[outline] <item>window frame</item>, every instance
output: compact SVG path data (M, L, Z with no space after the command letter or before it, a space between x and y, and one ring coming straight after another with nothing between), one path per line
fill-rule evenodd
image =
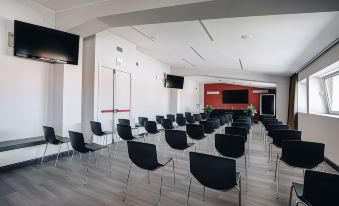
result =
M339 76L339 71L338 71L331 73L322 77L322 84L325 94L326 98L325 98L327 105L329 113L330 114L339 115L339 111L334 111L333 112L332 107L328 91L326 83L326 80L333 77L338 76Z

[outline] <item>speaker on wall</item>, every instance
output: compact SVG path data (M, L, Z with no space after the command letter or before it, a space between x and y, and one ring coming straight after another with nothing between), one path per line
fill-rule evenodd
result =
M260 97L260 115L270 115L275 116L276 112L275 95L276 94L262 94Z

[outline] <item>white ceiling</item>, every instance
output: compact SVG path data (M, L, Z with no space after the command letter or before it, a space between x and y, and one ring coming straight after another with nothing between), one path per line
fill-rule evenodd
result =
M339 36L339 12L324 12L320 13L309 13L231 18L203 20L203 22L215 41L210 40L198 21L181 22L153 24L130 27L111 28L110 31L136 44L139 50L163 62L175 67L182 67L190 69L211 69L225 71L242 71L238 60L241 59L244 71L281 75L289 75L295 72L307 62ZM239 37L245 34L253 35L252 39L244 40ZM191 48L192 46L205 60L201 59ZM154 40L153 41L136 31L135 28ZM184 59L191 62L194 66L182 60Z
M89 5L104 2L109 0L30 0L30 1L40 5L48 9L58 12L66 10Z
M265 88L267 89L276 88L277 85L274 83L263 82L255 81L244 80L228 78L218 77L206 76L195 75L191 76L185 76L185 78L187 78L198 83L202 84L219 83L232 84L246 86L254 87L259 88Z

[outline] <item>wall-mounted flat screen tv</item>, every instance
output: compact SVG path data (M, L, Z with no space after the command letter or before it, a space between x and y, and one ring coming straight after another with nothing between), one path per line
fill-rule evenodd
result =
M170 88L172 88L183 89L184 81L184 77L182 76L171 75L167 74L165 80L165 87Z
M226 104L247 104L248 102L248 90L224 90L223 93L223 103Z
M29 58L37 60L44 61L52 63L60 63L78 65L79 42L80 36L52 29L23 22L15 20L14 23L14 55L20 57Z

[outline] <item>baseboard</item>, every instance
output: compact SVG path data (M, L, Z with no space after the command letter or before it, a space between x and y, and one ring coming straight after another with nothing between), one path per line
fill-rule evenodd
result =
M339 172L339 166L338 165L327 158L325 156L325 162L335 170L338 172Z
M40 157L38 158L37 158L25 161L12 164L8 165L7 165L0 167L0 172L6 172L17 169L33 165L40 164L42 158ZM44 157L44 163L53 160L55 160L57 156L57 154L53 154ZM62 152L59 154L59 158L66 157L68 156L68 152L66 151L64 152ZM70 155L72 154L72 150L69 151Z

